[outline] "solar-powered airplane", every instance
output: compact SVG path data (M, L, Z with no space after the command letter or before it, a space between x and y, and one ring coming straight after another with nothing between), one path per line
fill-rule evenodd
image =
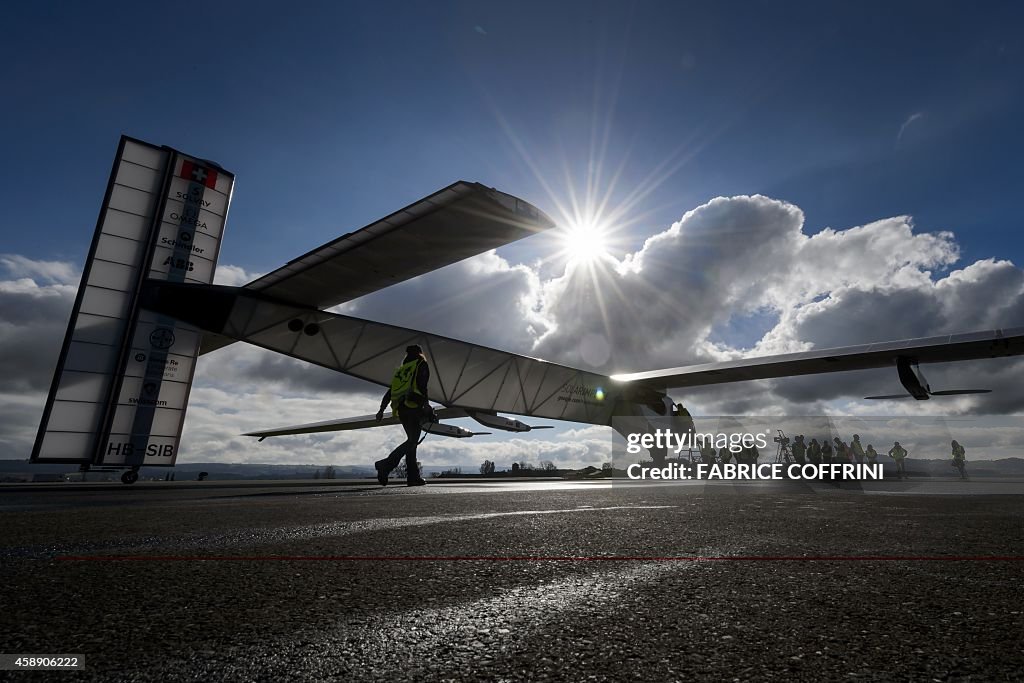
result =
M216 164L129 138L122 139L32 457L32 461L78 463L83 467L125 468L124 482L135 482L140 465L174 465L196 357L242 341L387 387L405 346L421 344L431 364L431 400L444 406L436 411L438 421L423 423L426 432L463 439L477 433L441 421L469 417L488 428L523 433L536 428L512 416L612 426L612 417L629 417L632 425L686 412L667 395L667 390L820 373L893 367L909 398L986 392L985 388L932 391L918 366L1024 354L1024 327L869 344L609 376L433 334L329 312L331 307L554 227L554 222L530 203L477 183L459 181L359 230L344 235L243 286L216 286L212 282L234 177ZM371 415L251 432L258 438L367 428L398 423L394 415L379 423ZM651 452L657 463L666 454Z

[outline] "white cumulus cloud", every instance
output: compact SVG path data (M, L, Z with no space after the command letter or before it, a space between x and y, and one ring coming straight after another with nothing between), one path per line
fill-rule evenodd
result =
M338 312L418 329L609 373L901 338L1024 325L1024 272L1011 262L994 258L961 264L957 237L950 230L921 231L907 215L808 235L802 211L794 205L761 195L714 199L690 211L621 260L608 258L593 268L577 262L553 274L488 253L342 305ZM239 434L255 429L374 413L382 392L381 388L256 348L236 344L200 359L185 429L183 459L368 465L402 439L397 428L266 440L262 445ZM1024 400L1014 379L1022 364L1011 359L924 368L934 388L992 388L992 394L918 403L870 404L860 400L864 395L901 391L893 371L870 371L717 386L672 393L699 414L811 414L837 410L857 414L901 411L1014 413L1024 410ZM0 401L0 457L27 457L74 297L79 270L73 264L0 256L0 367L7 380ZM499 462L552 460L561 465L602 464L610 455L611 439L607 427L580 427L506 438L456 440L431 437L423 446L423 462L474 469L484 458ZM241 267L220 265L217 282L238 286L257 276Z

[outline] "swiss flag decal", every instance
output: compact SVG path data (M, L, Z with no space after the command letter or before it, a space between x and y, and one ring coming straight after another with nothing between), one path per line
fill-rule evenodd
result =
M191 161L183 160L179 176L193 182L200 183L210 188L215 188L217 176L217 172L210 168L199 165Z

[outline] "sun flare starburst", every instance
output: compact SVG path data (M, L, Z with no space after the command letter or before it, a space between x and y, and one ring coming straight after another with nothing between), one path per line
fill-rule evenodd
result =
M589 219L570 222L563 230L562 239L567 262L590 264L609 256L607 239L608 235L608 228L599 220Z

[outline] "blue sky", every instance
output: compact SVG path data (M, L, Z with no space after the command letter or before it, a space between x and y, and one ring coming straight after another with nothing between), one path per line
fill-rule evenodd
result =
M890 318L864 319L851 341L931 333L972 317L959 308L944 309L942 322L912 326L899 311L928 308L915 299L941 275L993 258L1011 262L968 270L979 290L963 301L988 301L999 277L1016 281L1023 258L1018 201L1024 143L1018 124L1024 117L1024 6L1013 2L961 3L636 2L238 3L35 3L4 8L9 31L0 47L5 65L1 180L9 198L3 217L3 253L35 263L82 266L118 138L123 133L217 161L238 176L220 263L259 273L460 179L483 182L531 201L554 216L573 191L585 195L588 183L622 213L612 230L611 255L621 258L713 198L760 194L801 209L803 239L829 226L838 232L909 214L916 234L895 219L886 229L899 232L913 273L894 267L869 282L841 281L818 292L793 281L742 313L708 318L710 329L675 329L674 343L704 360L736 350L780 351L816 338L806 331L780 342L771 330L816 330L802 312L825 300L839 316L842 291L867 291L875 281L906 296L886 298ZM499 251L524 289L564 291L559 272L535 267L558 245L537 237ZM813 245L800 258L821 258L814 268L858 270L888 253L877 248L851 253L838 240L824 252ZM683 361L652 342L626 357L634 370ZM360 315L401 320L405 313L381 297L361 306ZM525 352L532 349L511 328L481 342ZM1024 324L995 306L976 325ZM45 266L18 266L7 277L29 276L46 285ZM548 292L548 321L571 327ZM763 261L769 271L790 268L785 251ZM535 348L556 353L565 346L549 339ZM922 235L946 230L956 237L922 241ZM788 308L778 298L799 291L801 299ZM796 239L781 217L776 233ZM19 419L31 423L34 408L25 405ZM432 280L419 289L439 296ZM748 300L725 297L720 307ZM946 300L933 291L928 306ZM858 299L856 311L875 310Z
M597 141L606 135L605 176L624 163L620 197L643 182L660 163L678 168L635 208L646 217L630 234L629 244L713 196L760 192L795 203L806 212L808 229L853 225L896 214L912 214L921 230L957 229L966 258L1000 254L1020 261L1013 196L1024 146L1018 127L1024 108L1021 8L1015 3L985 3L978 9L935 3L824 7L819 3L470 3L24 3L6 11L12 31L1 48L9 68L2 77L13 106L4 107L4 187L20 200L7 204L5 249L36 258L83 255L115 142L122 132L217 160L240 176L223 259L262 271L279 264L278 244L296 252L364 224L457 178L475 179L518 194L550 209L551 201L513 143L519 141L549 184L565 189L564 163L574 184L582 185Z

